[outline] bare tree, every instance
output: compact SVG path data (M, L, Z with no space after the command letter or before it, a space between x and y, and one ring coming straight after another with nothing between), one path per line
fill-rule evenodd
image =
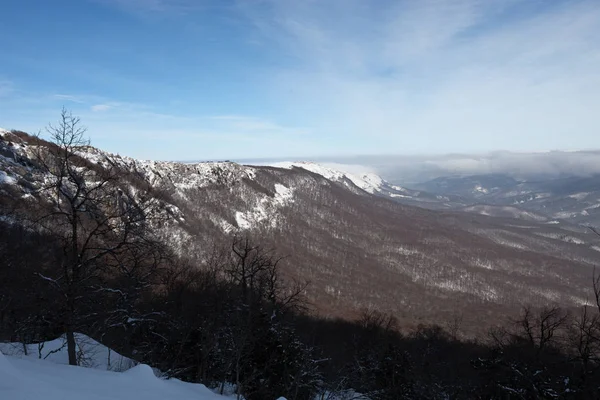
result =
M558 332L566 327L569 315L558 307L555 306L551 307L545 307L536 314L528 307L524 308L520 318L515 321L516 325L520 328L522 333L531 346L541 352L549 345L555 341Z
M34 150L33 159L41 176L42 184L37 193L46 205L32 221L35 228L60 238L62 252L60 273L53 276L37 275L61 292L64 301L61 307L70 365L77 365L77 353L74 333L92 313L86 315L92 297L116 291L105 284L117 270L132 275L137 265L131 260L139 260L139 254L152 247L155 243L148 239L147 215L149 203L143 193L129 192L118 184L124 173L107 156L105 164L95 163L86 158L90 141L85 137L86 131L79 119L63 108L58 125L50 125L46 128L51 140L51 144L40 140Z

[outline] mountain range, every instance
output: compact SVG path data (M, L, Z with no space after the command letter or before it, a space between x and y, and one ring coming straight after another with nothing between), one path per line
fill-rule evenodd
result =
M94 168L118 168L121 189L134 194L142 181L150 185L155 214L167 216L151 228L183 258L201 260L209 257L214 248L228 244L233 236L246 235L287 257L283 261L284 278L309 282L305 294L316 313L334 317L352 317L364 309L374 309L395 314L406 327L432 321L461 319L466 333L484 329L502 315L510 314L525 304L541 305L552 301L570 308L591 302L591 285L594 268L600 261L600 238L582 224L597 221L600 201L600 178L594 176L577 180L558 179L548 182L525 182L501 175L438 178L408 188L390 183L372 172L350 172L324 164L301 162L290 162L261 166L222 162L189 163L139 160L85 146L76 153ZM33 150L48 143L19 131L0 131L0 200L4 205L16 201L33 209L42 199L37 190L45 180L32 157ZM19 223L5 213L0 223Z

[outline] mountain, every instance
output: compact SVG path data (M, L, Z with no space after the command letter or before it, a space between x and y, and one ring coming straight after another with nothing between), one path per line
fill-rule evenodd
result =
M440 195L425 191L409 189L405 187L392 184L383 179L378 175L372 172L364 172L367 168L363 166L356 166L343 164L329 163L301 162L280 162L269 165L280 168L300 168L307 170L322 176L329 180L340 183L347 187L349 190L353 190L357 187L371 194L398 200L404 204L415 205L427 208L438 209L444 209L455 208L457 205L465 203L463 199L455 195Z
M365 307L393 313L407 326L425 322L445 320L460 314L467 330L483 329L495 321L495 316L511 313L521 305L555 302L572 307L589 301L593 269L600 261L599 239L588 230L575 224L552 224L533 217L528 220L480 215L474 212L434 210L403 204L397 200L429 199L448 204L459 197L453 194L429 194L392 185L375 175L350 173L314 163L288 163L276 166L249 166L228 162L185 163L138 160L102 151L93 147L81 147L77 153L93 169L115 168L119 171L121 191L140 197L140 184L149 185L153 213L164 217L150 227L181 256L193 260L208 258L215 246L228 246L233 235L248 235L268 247L276 248L279 255L291 255L282 262L286 279L310 281L305 293L318 313L329 316L351 317ZM16 201L32 210L44 199L36 191L45 180L31 155L35 149L49 144L23 133L3 131L0 135L0 205ZM7 215L2 223L14 223Z
M413 188L445 196L453 195L461 197L470 207L463 208L457 203L450 208L474 212L486 213L490 215L506 215L507 206L516 217L522 216L526 219L533 217L539 221L544 219L553 223L566 222L596 226L600 226L600 175L562 177L558 178L549 178L542 180L518 180L505 175L490 174L484 175L458 177L454 176L437 178L423 183L414 185Z

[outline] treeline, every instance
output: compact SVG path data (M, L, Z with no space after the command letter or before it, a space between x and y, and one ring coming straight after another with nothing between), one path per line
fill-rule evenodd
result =
M583 307L579 313L569 313L556 307L524 309L520 317L503 322L486 337L475 340L461 339L459 323L441 326L423 326L406 333L393 317L373 310L363 312L356 321L330 320L313 316L303 297L307 283L286 281L279 275L283 259L274 251L260 245L260 238L233 237L230 242L214 248L209 257L178 257L154 233L154 226L167 220L149 185L120 186L123 173L108 160L103 167L93 166L79 153L87 145L77 119L64 110L58 125L49 129L54 145L46 147L38 143L32 151L32 169L42 184L32 189L33 203L3 197L0 219L0 340L30 344L64 336L70 364L82 364L86 356L76 346L74 333L81 332L133 359L161 369L167 376L204 384L224 393L233 385L237 394L249 400L274 400L283 395L289 400L338 399L375 399L542 399L555 398L600 399L600 280L594 279L597 307Z

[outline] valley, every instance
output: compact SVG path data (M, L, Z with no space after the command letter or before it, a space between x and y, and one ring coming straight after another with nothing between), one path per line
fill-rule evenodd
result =
M136 160L89 147L77 153L95 168L116 168L120 177L119 186L123 192L136 196L136 186L145 181L152 188L151 212L159 217L152 228L179 256L201 265L216 247L225 246L234 236L248 236L287 257L282 261L284 275L291 282L308 282L305 293L313 311L322 316L353 318L363 310L372 309L395 315L407 329L422 323L448 321L460 315L465 335L485 331L498 316L511 315L525 305L559 304L565 307L578 307L591 302L593 270L600 261L600 238L580 223L578 218L555 218L557 214L542 214L539 210L568 203L572 207L590 207L594 195L587 202L574 198L576 187L560 196L539 197L540 185L527 185L504 179L485 182L476 177L454 181L439 180L409 189L389 183L374 174L351 174L313 163L290 163L273 166L242 165L230 162L184 163ZM32 207L44 198L36 198L35 189L45 179L36 170L30 151L38 144L25 133L3 131L1 142L3 179L0 188L4 203ZM539 198L514 205L515 199L533 198ZM522 188L512 196L514 186ZM482 320L482 313L491 317Z

